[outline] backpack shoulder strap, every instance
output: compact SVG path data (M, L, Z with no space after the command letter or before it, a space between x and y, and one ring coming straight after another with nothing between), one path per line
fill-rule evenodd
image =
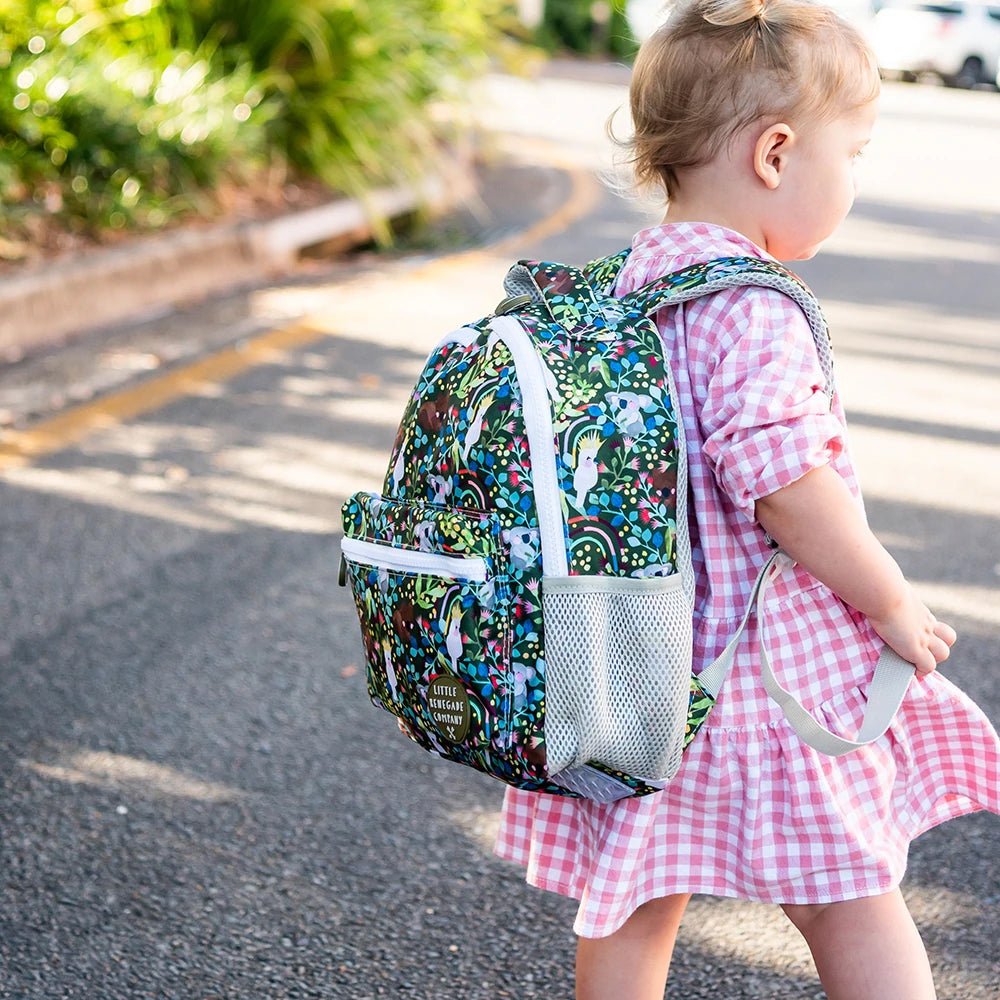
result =
M742 256L709 260L662 276L623 297L621 301L624 307L649 315L666 306L678 304L731 288L754 286L773 288L793 299L803 311L809 323L826 383L826 395L831 400L834 391L832 346L828 326L817 299L797 274L778 263L754 257Z
M584 275L593 288L597 289L600 294L607 296L612 296L615 283L622 267L631 253L630 246L617 253L593 260L583 268Z
M496 311L528 304L543 305L552 318L577 338L600 336L601 332L615 326L629 311L648 316L663 307L678 304L731 288L758 286L774 288L793 299L803 311L810 325L825 380L825 393L832 402L834 388L832 347L827 323L816 298L800 278L783 265L756 257L742 256L714 259L669 273L620 298L613 297L614 282L631 251L627 250L593 261L582 270L565 264L543 261L521 260L511 268L505 280L505 288L509 297Z
M658 278L620 300L625 310L649 315L664 306L683 302L729 288L751 286L771 287L789 296L802 308L809 322L827 383L827 395L833 397L832 354L827 324L815 296L795 273L777 263L753 257L732 257L701 263ZM897 712L913 675L913 667L887 647L883 647L868 693L868 699L860 731L853 740L828 731L779 682L772 669L763 640L759 643L763 678L769 696L779 704L793 729L808 744L826 755L843 756L879 738L885 732ZM699 681L713 697L718 694L731 666L737 645L746 628L755 605L758 621L763 620L764 599L774 577L787 559L779 549L763 567L757 579L741 625L721 655L698 675ZM606 295L611 295L617 275L628 256L627 251L594 262L584 270L589 280Z

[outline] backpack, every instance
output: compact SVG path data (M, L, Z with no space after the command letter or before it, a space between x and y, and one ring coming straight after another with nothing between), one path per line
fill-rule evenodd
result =
M396 437L382 493L358 492L344 504L341 583L350 582L366 653L368 690L373 702L393 712L404 734L434 754L473 767L517 788L608 801L660 791L680 766L681 754L713 707L754 602L723 655L697 676L691 674L694 580L688 536L686 449L668 350L651 317L658 309L731 287L761 285L777 288L797 301L809 319L832 399L832 363L827 328L816 300L796 275L776 263L750 257L720 258L669 274L622 298L611 294L628 250L579 269L551 262L519 261L505 279L506 298L492 314L448 334L431 353L412 392ZM777 552L758 577L752 594L758 597L780 565Z

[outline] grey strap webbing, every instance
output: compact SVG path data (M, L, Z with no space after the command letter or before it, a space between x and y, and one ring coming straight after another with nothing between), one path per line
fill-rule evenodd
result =
M792 728L805 743L827 755L840 756L872 742L884 734L898 711L914 673L914 667L887 646L883 647L868 692L864 717L856 738L851 740L833 733L820 724L791 692L782 687L775 675L762 638L760 644L761 669L765 688L770 697L779 705ZM747 609L739 628L719 657L699 674L698 680L710 695L717 696L732 664L736 648L755 606L759 623L762 617L766 595L774 578L781 571L781 558L788 558L779 549L761 570L752 589Z

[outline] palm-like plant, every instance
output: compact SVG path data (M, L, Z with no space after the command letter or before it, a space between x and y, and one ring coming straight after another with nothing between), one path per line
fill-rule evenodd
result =
M0 174L7 214L40 202L89 227L156 223L193 205L224 176L242 177L269 158L286 163L343 191L354 195L419 172L433 153L440 131L432 110L436 99L458 93L459 82L484 63L493 33L490 15L501 0L68 0L6 0L0 13Z
M160 224L176 213L205 205L205 195L224 173L244 178L267 154L266 123L271 112L256 86L249 63L235 64L227 74L214 73L215 50L209 41L188 49L173 45L174 31L160 11L137 0L114 4L95 0L77 0L75 6L23 0L8 4L0 17L0 50L7 65L0 74L0 162L5 166L5 213L9 216L43 207L78 227L93 229Z
M265 95L278 101L281 109L269 126L273 141L295 165L353 194L377 184L413 174L432 148L436 132L429 103L439 97L455 96L460 82L482 66L492 43L496 0L244 0L164 0L187 10L197 40L214 39L232 67L241 56L247 56L258 74Z

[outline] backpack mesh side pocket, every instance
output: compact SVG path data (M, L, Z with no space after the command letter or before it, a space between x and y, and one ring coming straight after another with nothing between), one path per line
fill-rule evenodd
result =
M676 774L684 747L690 698L692 647L692 607L678 574L663 577L629 578L602 576L573 576L543 580L543 605L546 693L545 738L549 774L592 761L643 779L662 782Z

